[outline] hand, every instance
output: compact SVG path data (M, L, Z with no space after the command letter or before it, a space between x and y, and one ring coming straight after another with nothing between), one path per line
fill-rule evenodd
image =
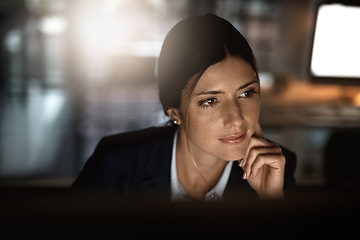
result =
M261 199L280 199L284 198L284 194L283 190L285 165L286 160L281 149L277 144L271 143L261 138L254 136L253 135L249 142L248 148L245 157L239 161L239 166L243 167L244 173L243 178L247 180L249 184L257 193Z

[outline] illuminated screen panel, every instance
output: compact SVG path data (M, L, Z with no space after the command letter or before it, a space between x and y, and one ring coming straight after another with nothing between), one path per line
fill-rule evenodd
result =
M311 75L314 77L343 78L360 78L360 6L349 6L338 4L319 5L315 31L310 67Z

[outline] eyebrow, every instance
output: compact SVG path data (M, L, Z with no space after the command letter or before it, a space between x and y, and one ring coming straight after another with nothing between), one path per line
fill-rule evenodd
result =
M208 91L205 91L194 95L200 96L201 95L206 95L210 94L214 95L218 94L222 94L225 92L221 91L212 90ZM254 80L254 81L249 82L239 87L236 91L242 90L243 89L255 83L258 83L258 80Z

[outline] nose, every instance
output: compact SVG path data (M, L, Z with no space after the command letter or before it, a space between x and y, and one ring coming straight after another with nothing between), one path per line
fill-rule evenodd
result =
M243 116L243 112L239 103L235 101L231 101L226 104L223 105L222 113L223 123L225 127L230 127L228 128L235 127L240 127L242 124L244 119Z

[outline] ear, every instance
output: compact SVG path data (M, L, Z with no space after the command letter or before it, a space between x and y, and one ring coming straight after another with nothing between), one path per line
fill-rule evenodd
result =
M170 108L166 111L169 116L172 120L173 122L176 121L176 124L179 125L180 125L182 121L181 122L181 117L179 109L174 108Z

